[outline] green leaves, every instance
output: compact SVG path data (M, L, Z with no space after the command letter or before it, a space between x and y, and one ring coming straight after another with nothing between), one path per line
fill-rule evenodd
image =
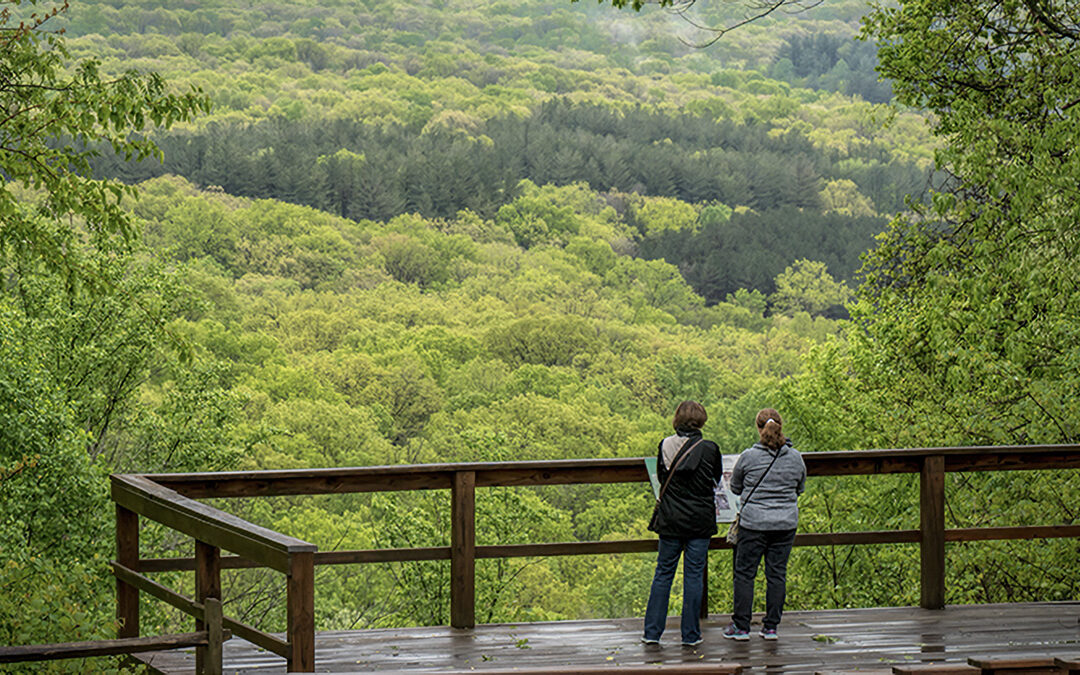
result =
M851 292L845 284L836 282L828 272L824 263L802 259L796 261L776 278L776 291L770 298L774 312L790 315L800 311L819 316L831 308L843 307L851 298Z
M117 467L224 466L231 429L233 396L212 387L213 374L201 378L188 345L170 330L169 322L195 305L173 270L164 270L138 242L139 228L125 207L137 193L133 187L92 177L89 161L100 143L133 160L152 156L157 150L144 136L150 123L167 127L209 109L208 100L196 91L173 94L159 77L130 72L106 80L94 58L71 63L63 38L49 29L68 3L0 1L0 230L0 579L0 626L5 643L57 642L112 635L112 613L101 600L108 583L104 561L111 537L106 472ZM193 368L175 389L142 386L173 364ZM109 669L109 662L81 667Z
M1066 3L1050 3L1045 18L1031 14L1017 2L991 13L983 2L958 6L934 0L912 0L893 11L878 11L869 16L864 30L883 39L882 71L895 79L903 102L931 107L938 120L935 132L946 140L938 161L956 176L955 188L934 194L931 204L914 218L897 220L867 261L859 318L878 341L875 350L897 371L911 374L890 386L904 390L903 399L936 400L928 414L944 417L939 443L950 437L991 442L1032 442L1036 439L1075 440L1080 429L1064 418L1055 402L1068 399L1074 383L1074 349L1062 340L1075 333L1077 297L1076 205L1060 197L1073 189L1077 167L1072 147L1079 121L1072 103L1080 96L1077 80L1064 77L1076 65L1071 42L1048 29L1047 21L1076 26L1078 17ZM1031 400L1047 400L1050 406L1037 411Z
M10 179L0 189L0 262L17 250L30 259L64 267L67 273L80 273L61 251L77 236L71 226L44 237L38 223L41 218L54 221L75 216L95 246L114 248L125 245L133 236L133 227L119 206L123 194L134 194L122 185L91 179L88 162L92 153L87 147L98 142L108 143L127 156L142 159L153 153L153 145L129 136L128 132L143 133L147 117L157 125L167 126L209 109L209 101L196 90L186 94L169 93L160 78L130 71L113 80L102 79L96 59L85 59L75 64L71 75L63 71L68 55L62 37L47 30L47 19L66 9L66 5L30 0L29 6L45 5L41 20L27 28L6 28L15 17L6 12L0 16L0 49L0 106L5 112L0 129L0 172ZM12 190L20 183L45 193L32 207L20 203Z
M941 0L902 0L896 8L877 7L865 20L864 34L879 40L882 73L890 77L903 104L925 106L935 115L935 132L944 142L936 161L951 176L926 205L913 204L914 213L896 218L864 260L863 281L851 310L856 323L842 339L814 348L807 372L785 384L784 393L800 429L823 448L922 447L986 444L1074 443L1080 436L1076 405L1080 292L1080 253L1075 188L1079 167L1074 149L1079 120L1080 82L1063 74L1076 70L1075 40L1054 32L1046 21L1075 29L1080 21L1074 3L1045 2L1046 18L1029 12L1026 3L952 3ZM1066 597L1075 570L1061 562L1076 559L1074 542L1034 547L1011 543L967 544L950 551L949 602L994 602ZM1051 495L1074 492L1076 476L1070 472L1041 475L994 474L950 477L948 512L958 525L1073 522L1076 510ZM910 594L915 581L910 563L889 555L853 553L814 562L824 568L848 560ZM859 512L847 491L809 495L807 517L819 520L823 505L841 518ZM896 489L893 497L874 492L878 511L912 500ZM1037 517L1031 510L1028 497L1038 499Z

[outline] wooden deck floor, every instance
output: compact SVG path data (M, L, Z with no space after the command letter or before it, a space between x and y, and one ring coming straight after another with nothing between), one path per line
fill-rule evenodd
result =
M741 663L746 673L812 673L819 670L887 670L891 665L938 662L964 662L971 656L1010 655L1080 656L1080 602L953 606L940 611L900 608L785 612L778 642L766 642L756 635L757 624L749 642L735 643L720 636L729 617L715 614L703 623L704 643L693 650L679 645L678 617L670 617L661 647L640 645L641 619L482 625L471 631L434 627L319 633L316 642L316 668L317 672L434 671L453 669L532 668L543 666L566 666L565 672L573 672L573 666L609 666L719 661ZM246 674L285 673L284 660L235 638L225 645L225 672ZM191 651L153 654L149 663L168 675L193 672L194 656Z

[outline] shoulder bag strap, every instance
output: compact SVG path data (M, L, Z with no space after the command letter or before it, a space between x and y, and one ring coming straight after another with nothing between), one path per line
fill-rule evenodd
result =
M686 442L673 462L666 479L657 497L657 503L661 500L669 484L675 473L676 469L681 462L697 444L703 440L703 436L693 443Z
M740 509L746 505L758 487L763 481L769 471L779 456L779 449L777 449L777 454L773 458L766 470L762 475L762 476L745 499L741 501Z

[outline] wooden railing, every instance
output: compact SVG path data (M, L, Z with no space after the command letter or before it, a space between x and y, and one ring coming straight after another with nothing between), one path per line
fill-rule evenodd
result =
M123 626L121 638L138 636L138 592L145 591L200 619L205 597L221 598L220 573L222 568L269 567L287 575L287 637L286 641L227 618L223 624L235 634L287 659L289 671L314 671L314 565L435 560L451 561L451 626L465 628L475 625L475 563L476 559L650 552L656 549L656 539L476 546L475 538L475 492L478 487L629 483L648 481L641 458L483 463L185 474L113 475L112 491L117 507L117 612ZM945 542L1070 537L1080 537L1080 524L954 529L945 529L945 473L1080 468L1080 445L1041 445L825 452L804 454L809 476L843 476L914 473L920 475L919 529L798 534L795 546L918 543L921 556L921 607L933 609L945 607ZM451 545L422 548L318 552L315 545L270 531L193 500L203 498L259 497L440 489L451 490ZM138 516L149 518L195 538L195 558L139 558ZM190 600L149 580L143 573L169 570L195 570L197 599ZM711 542L712 549L730 548L720 537ZM222 548L238 555L221 557Z
M111 488L112 498L116 505L117 560L112 565L117 581L117 617L121 625L119 637L126 638L139 636L139 592L144 591L196 618L196 630L203 630L207 620L208 599L221 600L221 549L237 553L258 566L271 568L287 575L287 641L226 617L222 617L222 625L236 635L286 659L290 671L314 672L314 545L271 531L192 500L143 476L113 475ZM145 577L139 554L139 516L147 517L195 539L195 599L190 599ZM206 672L207 650L201 647L196 649L196 670Z

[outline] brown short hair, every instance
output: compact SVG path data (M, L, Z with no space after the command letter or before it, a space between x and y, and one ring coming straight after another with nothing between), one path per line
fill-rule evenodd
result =
M769 408L765 408L758 412L756 416L756 425L760 435L762 443L771 449L775 450L783 446L787 440L782 431L782 420L780 415L775 409Z
M701 404L695 401L686 400L680 403L676 409L673 420L673 426L676 430L680 428L688 427L697 429L701 429L707 421L708 417L706 410Z

